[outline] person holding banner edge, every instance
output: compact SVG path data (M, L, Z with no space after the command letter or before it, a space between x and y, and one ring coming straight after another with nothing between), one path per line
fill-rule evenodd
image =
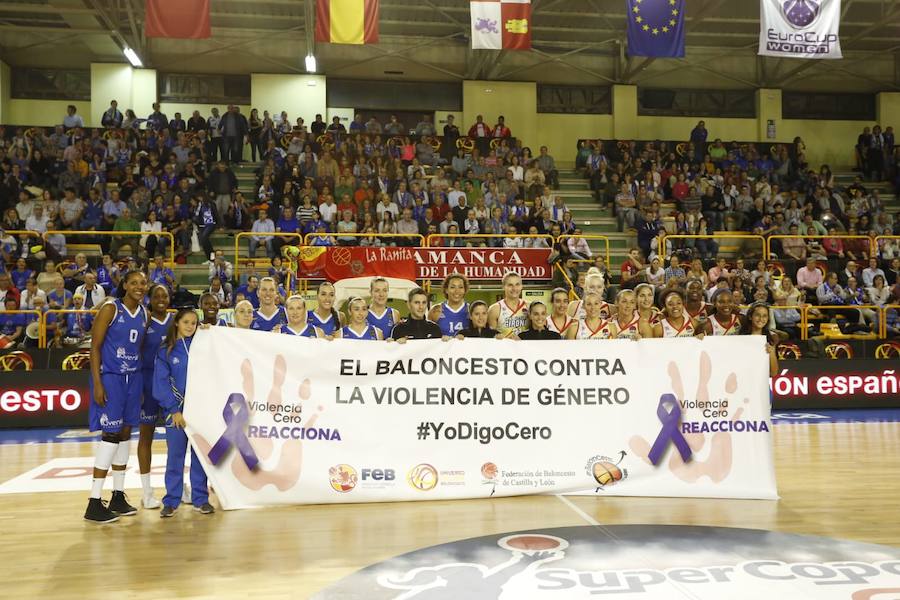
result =
M548 311L546 306L541 300L536 300L530 304L527 311L529 324L527 329L523 332L517 335L517 339L522 340L558 340L563 339L559 333L548 328Z
M188 369L189 352L193 337L198 328L198 318L193 308L183 308L178 311L170 325L166 343L160 347L156 356L153 380L153 393L166 414L167 459L165 480L166 491L160 518L173 517L182 499L184 488L184 465L188 442L184 428L186 423L182 414ZM191 497L194 510L204 515L216 512L209 502L207 480L200 459L191 448L190 478L191 482Z
M431 339L443 337L439 325L425 318L428 306L428 295L423 288L413 288L408 295L409 317L394 327L388 340L403 343L410 339Z
M455 337L461 340L467 338L496 338L500 336L498 330L487 327L487 322L488 308L486 303L478 299L470 305L468 309L469 313L469 326L458 331Z

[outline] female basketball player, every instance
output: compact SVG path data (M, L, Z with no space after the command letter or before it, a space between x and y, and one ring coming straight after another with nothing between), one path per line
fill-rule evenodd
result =
M150 481L150 473L153 437L160 410L159 404L153 395L153 374L155 358L159 347L164 343L171 320L171 315L167 312L170 302L168 289L163 285L154 285L149 290L150 316L142 348L142 373L143 395L140 420L138 447L137 451L143 491L142 504L145 509L158 509L161 503L154 496Z
M199 304L202 315L202 324L214 326L219 324L218 317L219 305L218 298L214 295L208 292L203 294L200 298Z
M389 291L389 285L388 281L380 277L376 277L370 283L370 288L371 304L368 310L367 322L379 330L382 335L382 339L389 337L393 328L399 321L399 314L397 310L387 306Z
M347 309L349 316L347 325L343 327L338 331L336 336L343 339L362 340L383 340L384 338L381 330L368 322L369 309L365 299L358 297L354 297L349 300Z
M662 313L654 304L655 295L653 286L646 283L642 283L635 287L637 310L641 320L649 329L652 333L655 325L657 325L662 317Z
M334 309L335 293L334 286L330 283L324 282L318 286L317 297L317 308L308 312L308 321L314 326L320 329L327 336L333 335L343 324L342 316Z
M518 335L518 339L523 340L558 340L562 338L558 332L548 329L548 313L546 305L542 301L536 300L531 303L528 308L528 313L529 325L528 329Z
M136 515L136 509L128 503L124 493L125 471L129 455L131 428L140 424L142 384L141 348L147 326L147 313L142 303L146 294L147 284L146 276L137 270L126 274L123 281L124 296L103 305L94 321L90 354L92 399L89 408L90 430L102 432L100 442L96 444L92 488L84 518L92 522L107 523L118 520L120 516ZM103 483L111 466L113 471L113 494L108 506L101 501Z
M527 324L527 313L526 304L521 298L523 286L521 276L513 272L507 272L503 278L504 298L492 305L488 312L488 326L497 330L504 337L519 333L525 329Z
M569 316L568 312L569 304L569 292L562 288L556 288L551 293L551 303L552 311L548 318L547 328L564 336L566 331L572 326L577 326L577 320Z
M287 322L287 318L283 307L276 304L277 288L275 281L272 277L265 277L260 280L258 291L259 303L259 309L255 311L251 325L251 329L265 331L271 331Z
M235 305L234 312L234 327L244 329L250 329L254 318L254 311L252 303L248 300L241 300Z
M305 301L301 296L291 296L286 302L287 323L280 328L280 332L283 334L314 338L324 337L324 334L317 328L308 322L308 314Z
M777 351L778 336L769 330L770 317L769 308L765 303L755 303L750 306L747 317L740 329L740 335L764 335L766 338L766 351L768 355L770 368L770 376L773 377L777 375L779 371L779 365Z
M166 414L167 461L165 478L166 492L160 518L172 517L180 504L184 490L184 469L188 440L184 430L186 423L182 413L188 368L190 346L198 325L197 314L191 309L180 309L173 319L166 342L157 352L154 371L153 392ZM209 504L207 480L200 460L192 448L190 469L191 497L194 510L203 514L213 514L214 508Z
M585 294L583 302L585 317L577 321L577 325L567 328L565 335L567 340L581 339L603 340L615 338L618 333L618 329L613 321L602 317L601 312L604 302L598 294L592 292Z
M469 287L469 280L464 276L456 272L446 277L441 285L446 300L442 303L432 307L428 315L429 320L436 322L440 328L444 336L454 337L468 324L470 317L470 309L465 300Z
M488 314L488 307L485 302L478 300L472 303L468 308L469 314L469 326L456 332L456 339L475 338L496 338L500 337L499 332L495 329L491 328L487 326Z
M603 299L605 295L605 280L599 269L592 267L587 273L585 277L584 292L585 297L589 293L597 294L601 300L601 315L604 319L608 319L612 312L610 306ZM582 320L585 316L585 311L582 300L572 301L569 305L568 313L570 317L576 320Z
M740 315L736 313L733 300L733 295L730 289L722 289L715 292L712 301L714 309L712 316L705 322L704 331L706 334L719 336L724 335L735 335L739 334L741 327L741 322Z
M636 309L636 297L634 291L625 289L619 292L616 298L616 303L615 308L616 314L613 320L617 331L616 338L636 340L653 337L652 331L647 323L642 322L639 314Z
M703 283L698 279L689 279L685 285L685 298L684 307L688 317L696 321L701 321L706 319L710 308L705 299L705 289Z
M666 290L662 298L664 309L663 317L653 326L653 337L675 338L686 337L693 337L697 332L695 321L688 316L684 309L684 296L679 290ZM702 337L702 333L697 334Z

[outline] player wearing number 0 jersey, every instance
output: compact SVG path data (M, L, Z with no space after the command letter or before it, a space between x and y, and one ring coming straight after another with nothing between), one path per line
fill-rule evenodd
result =
M389 337L393 328L399 321L399 314L397 310L387 306L389 294L389 282L383 278L379 277L373 279L370 283L371 306L368 310L367 319L368 324L378 329L382 335L382 339Z
M562 288L555 288L551 294L551 313L548 317L547 322L547 327L550 331L554 331L562 336L569 327L576 326L577 320L569 316L567 312L569 304L569 292Z
M102 432L100 442L95 445L94 471L90 497L84 519L99 523L116 521L120 515L133 515L137 510L127 502L124 493L125 471L129 455L131 428L140 424L141 395L143 390L142 376L141 348L147 328L147 312L142 303L146 295L147 283L145 275L137 270L126 274L124 281L124 297L104 304L100 309L92 329L91 358L91 402L89 406L90 430ZM103 483L111 466L113 470L113 495L108 506L101 501Z
M470 308L465 299L469 287L469 283L466 277L455 272L446 277L442 284L442 288L446 301L431 308L427 319L437 323L441 330L443 336L454 337L469 325L470 319Z
M503 336L508 336L522 332L527 328L527 312L526 303L521 299L522 289L522 281L519 275L509 271L503 278L504 298L492 305L488 313L488 325L499 332Z

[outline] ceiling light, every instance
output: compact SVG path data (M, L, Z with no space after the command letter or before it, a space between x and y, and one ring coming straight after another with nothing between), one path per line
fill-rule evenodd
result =
M122 50L125 56L134 68L138 68L143 66L142 62L135 51L127 46Z

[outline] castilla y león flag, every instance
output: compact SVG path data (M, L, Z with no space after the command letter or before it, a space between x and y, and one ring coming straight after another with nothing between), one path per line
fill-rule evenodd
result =
M190 38L195 39L211 37L210 18L210 0L146 0L145 36L150 37L179 38Z
M471 41L473 49L516 50L529 50L531 46L531 0L479 0L470 2L471 24Z
M378 42L378 26L379 0L316 0L316 11L315 36L316 42L346 44L369 44Z

